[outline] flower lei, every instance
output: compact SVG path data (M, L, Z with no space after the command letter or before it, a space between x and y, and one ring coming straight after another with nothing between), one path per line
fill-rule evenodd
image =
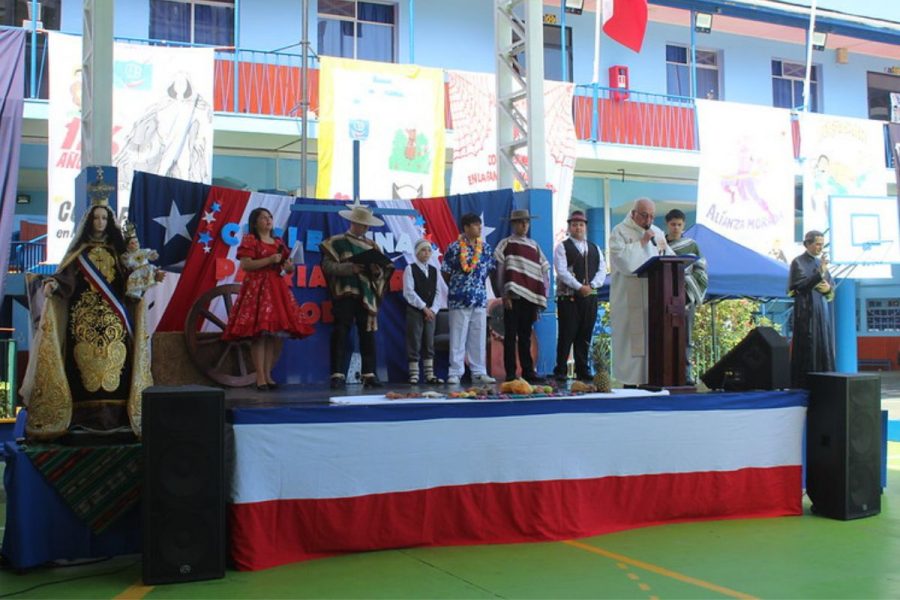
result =
M483 247L483 243L480 237L475 241L474 249L470 247L468 240L464 235L460 235L459 238L461 270L465 273L471 273L478 267L482 253Z

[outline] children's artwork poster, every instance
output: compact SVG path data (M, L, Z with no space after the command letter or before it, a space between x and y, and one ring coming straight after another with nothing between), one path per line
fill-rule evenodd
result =
M887 190L885 175L884 129L883 122L802 112L799 116L800 138L800 160L803 171L803 231L818 230L825 234L826 243L830 245L836 242L832 237L832 198L840 196L883 196ZM892 276L888 265L858 265L845 271L848 278L883 278Z
M207 184L211 181L213 141L214 50L210 48L178 48L114 42L113 84L112 161L118 169L118 215L121 221L127 217L132 177L136 170ZM50 91L48 107L48 235L47 261L56 262L62 258L75 226L76 211L75 180L81 168L82 40L80 36L49 32L49 63Z
M793 240L794 218L794 159L789 110L761 106L703 100L696 100L697 108L701 162L698 185L697 222L760 253L774 256L782 248L790 247Z
M800 133L800 158L803 169L803 231L818 230L824 232L829 230L829 197L837 195L852 195L883 196L886 190L883 122L832 116L803 112L799 117Z
M444 196L445 131L444 75L442 70L411 65L404 65L327 57L322 57L319 83L320 105L318 141L318 166L316 198L352 199L354 189L354 141L359 141L359 193L362 198L405 199Z

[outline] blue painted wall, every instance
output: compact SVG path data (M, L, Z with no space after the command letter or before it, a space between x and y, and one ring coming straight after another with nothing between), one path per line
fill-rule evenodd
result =
M494 72L493 43L494 17L491 2L484 0L455 0L451 11L444 0L414 0L412 20L415 62L424 66L487 72ZM734 102L772 105L771 59L805 62L805 47L800 44L787 44L714 32L697 36L697 48L721 52L722 99ZM601 34L600 84L606 85L608 68L613 65L629 66L631 89L652 93L666 94L665 45L670 44L689 45L690 28L650 22L641 54L635 53ZM834 49L814 53L813 62L821 67L820 105L825 113L867 118L866 71L882 73L894 63L887 60L851 53L849 65L836 64ZM240 48L269 51L287 47L284 52L299 53L301 23L300 4L297 0L268 0L264 3L240 0ZM566 15L566 24L573 32L573 69L575 82L585 84L592 80L594 13L586 12L581 15ZM148 36L149 0L117 0L115 8L115 34L121 37L144 38ZM396 43L398 62L410 62L410 0L398 0ZM62 31L81 33L81 4L67 2L62 5ZM313 50L317 45L317 0L311 0L309 33ZM852 12L878 14L884 11L856 6ZM559 17L558 7L544 6L544 13Z

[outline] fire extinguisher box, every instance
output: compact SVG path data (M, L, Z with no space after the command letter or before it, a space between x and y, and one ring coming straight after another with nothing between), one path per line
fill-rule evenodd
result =
M612 88L611 95L611 99L620 101L628 99L629 95L629 75L627 66L617 65L609 67L609 87Z

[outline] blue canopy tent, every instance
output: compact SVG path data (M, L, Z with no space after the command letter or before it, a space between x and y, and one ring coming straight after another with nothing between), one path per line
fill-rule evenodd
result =
M702 225L697 224L688 229L683 235L696 240L707 263L709 282L707 300L748 297L762 299L788 298L787 291L789 272L789 265L761 254L723 236ZM609 279L606 284L598 291L601 301L609 300Z

